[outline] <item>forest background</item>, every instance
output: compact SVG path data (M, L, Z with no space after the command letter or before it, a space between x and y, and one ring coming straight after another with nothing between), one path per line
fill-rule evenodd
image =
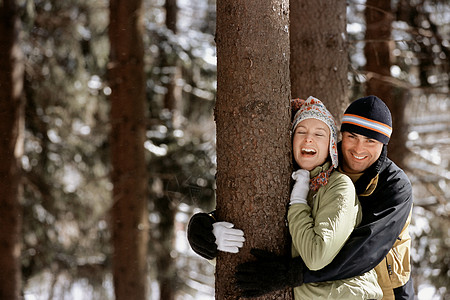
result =
M24 106L23 150L19 158L20 207L22 227L20 237L21 292L26 299L115 299L112 263L111 211L115 203L111 175L110 114L112 89L107 77L110 68L109 5L107 1L24 1L18 1L18 45L23 57L16 59L23 62L23 89L19 98ZM146 116L144 146L149 189L146 198L148 213L147 281L149 299L210 299L214 297L214 269L209 263L192 252L187 243L185 229L190 216L195 212L212 210L215 206L215 182L216 166L214 109L217 83L215 35L216 9L214 0L144 2L143 60L145 79ZM445 1L393 0L389 9L382 12L392 18L389 37L379 41L390 45L391 63L388 74L383 74L383 80L390 84L398 104L393 111L394 118L402 119L401 141L392 152L393 160L405 169L412 183L415 201L411 226L413 275L418 299L448 299L450 283L450 238L449 234L450 188L450 100L449 96L450 38L450 5ZM368 79L378 75L375 71L367 71L366 9L372 9L368 2L355 0L347 2L347 34L349 99L353 100L364 95ZM9 57L3 54L0 58L2 72L7 68ZM1 100L3 118L7 119L6 98ZM7 221L6 205L1 205L0 212L2 220ZM2 174L2 182L8 184L7 175ZM1 163L6 166L10 161L4 158ZM2 126L2 137L8 134Z

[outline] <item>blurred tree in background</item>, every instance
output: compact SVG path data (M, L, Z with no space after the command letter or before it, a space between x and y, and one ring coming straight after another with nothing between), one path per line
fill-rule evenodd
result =
M290 49L291 53L290 62L291 97L306 99L310 96L316 97L322 101L333 115L339 125L343 114L349 103L348 98L348 83L347 74L349 60L347 52L346 33L346 8L347 4L343 1L337 0L318 3L317 1L309 0L305 1L290 1Z
M160 299L173 299L176 295L184 297L199 294L212 294L214 278L212 266L191 251L186 243L184 227L195 209L210 210L214 207L215 161L215 129L212 112L214 105L216 82L215 50L213 37L215 21L211 16L215 13L215 5L206 1L178 2L178 6L174 6L172 1L167 1L165 5L148 7L147 39L147 97L150 101L150 116L148 124L147 139L144 145L148 151L149 156L151 229L150 227L149 264L155 267L151 270L150 277L157 282L153 287L158 287ZM175 18L174 11L178 12Z
M59 1L47 0L17 0L18 14L21 20L18 43L24 55L23 96L25 100L24 154L20 157L23 194L20 198L23 214L22 277L24 299L114 299L111 262L110 210L113 204L108 135L111 129L109 121L111 87L106 79L109 50L108 28L109 22L109 3L105 0L96 1L78 0ZM190 250L185 237L185 227L190 215L199 210L209 211L214 207L215 167L215 130L213 116L216 89L215 30L215 0L175 1L143 1L145 90L148 109L145 135L146 163L149 179L148 203L150 228L148 252L150 299L212 299L214 292L213 267ZM399 110L393 109L394 118L403 112L403 120L404 132L406 148L398 155L413 184L415 200L411 229L413 238L413 275L419 299L442 299L449 294L450 239L449 235L450 163L450 101L449 96L450 6L446 0L392 0L389 9L377 7L368 1L353 0L347 3L347 35L349 62L349 99L353 100L367 93L370 79L381 78L390 84L390 92ZM369 8L389 17L391 34L372 38L389 43L390 65L382 74L377 68L368 70L367 64L382 53L364 54L370 42L365 38L371 21L364 16ZM13 163L4 157L2 164Z
M110 51L108 67L108 84L111 88L110 101L110 133L111 181L113 188L110 226L113 248L112 263L115 298L119 300L131 299L142 300L147 299L148 274L147 259L149 229L148 212L148 184L144 142L145 142L147 113L145 86L143 30L143 9L142 0L110 0L109 10L110 14L108 35L110 44Z
M20 204L21 192L20 175L21 171L20 160L23 154L24 130L24 109L22 93L23 89L23 75L24 69L22 52L19 45L19 19L17 7L14 1L1 1L0 7L0 110L1 117L0 124L0 157L4 160L0 164L0 188L2 192L0 198L0 276L0 299L7 299L16 300L20 299L22 286L21 281L21 265L20 261L21 247L22 214Z

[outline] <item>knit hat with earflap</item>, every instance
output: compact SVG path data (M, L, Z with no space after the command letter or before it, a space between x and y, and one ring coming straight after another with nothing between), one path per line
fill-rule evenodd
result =
M341 132L350 132L358 134L377 140L386 145L388 144L392 131L392 121L391 114L388 107L386 105L382 100L375 96L371 95L363 98L358 99L351 103L344 113L343 120L342 118Z
M329 154L334 168L337 168L338 164L337 141L337 126L334 118L330 112L326 108L322 102L318 99L311 96L305 101L301 99L295 99L291 100L291 105L293 118L292 127L292 133L294 133L297 126L301 121L308 119L315 119L319 120L323 122L327 125L330 131Z

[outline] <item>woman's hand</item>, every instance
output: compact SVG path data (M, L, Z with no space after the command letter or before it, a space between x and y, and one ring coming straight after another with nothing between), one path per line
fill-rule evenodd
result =
M305 204L307 204L307 198L309 190L310 175L309 171L302 169L300 169L292 173L292 178L296 181L293 187L290 198L290 202L289 205L300 203Z

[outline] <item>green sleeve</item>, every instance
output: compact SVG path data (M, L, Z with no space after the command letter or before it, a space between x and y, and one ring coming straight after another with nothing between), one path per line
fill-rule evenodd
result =
M311 209L307 204L295 204L291 206L288 211L288 216L289 228L295 250L299 253L306 265L311 270L318 270L330 263L337 254L357 224L359 205L352 182L348 177L337 172L335 176L331 177L327 185L320 188L315 196L314 202Z

